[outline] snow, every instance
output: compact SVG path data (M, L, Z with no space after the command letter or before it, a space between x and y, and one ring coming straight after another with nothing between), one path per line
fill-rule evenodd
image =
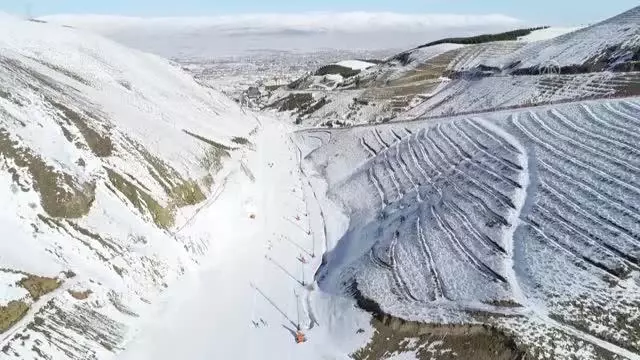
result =
M337 65L350 68L354 70L362 70L371 67L376 65L373 63L357 60L345 60L337 63Z
M5 272L0 270L0 306L6 306L9 302L14 301L22 300L28 298L28 292L23 288L15 284L25 277L23 274L18 274Z
M507 76L493 76L471 81L463 79L454 80L434 91L431 97L420 103L410 110L398 115L397 120L413 119L427 116L432 117L492 111L503 109L523 107L532 104L550 104L590 98L603 98L616 96L632 83L637 82L640 77L639 73L626 73L598 72L593 73L570 75L539 75L511 77ZM487 97L487 91L491 91L491 96Z
M521 41L531 42L534 41L548 40L562 35L576 31L583 28L585 26L565 27L558 27L554 26L543 29L536 30L525 36L519 38L518 40Z
M0 47L5 55L19 59L34 58L45 63L54 64L91 82L88 87L82 87L85 95L98 104L96 111L117 119L119 130L146 146L186 174L198 174L196 168L182 161L186 153L199 153L201 147L197 141L186 141L190 136L180 132L182 128L210 139L219 139L250 131L252 121L225 121L221 113L239 111L234 103L220 94L197 86L193 78L169 65L167 61L148 54L142 54L96 36L87 35L78 31L47 24L36 24L17 20L3 22L0 26ZM70 167L78 167L72 163L78 158L72 144L44 141L57 125L43 121L47 127L36 130L31 129L22 136L37 137L29 145L38 149L39 153L50 155L55 153L55 159ZM28 116L37 116L45 120L51 116L44 108L33 108ZM184 141L165 141L166 138L182 137ZM211 118L217 118L215 126L211 126ZM40 36L44 30L48 33L46 37ZM18 118L22 118L28 114L19 114ZM125 81L130 90L122 85ZM184 113L184 109L189 109L188 115ZM7 105L10 112L14 107Z
M1 124L11 140L42 157L44 163L82 183L96 183L89 212L78 219L47 218L33 175L4 155L0 175L0 225L12 239L0 242L0 267L52 277L72 268L78 276L64 279L62 287L34 302L27 316L0 337L0 347L23 359L35 358L38 350L55 360L73 357L109 359L344 359L367 343L372 333L371 316L355 306L353 286L387 313L408 320L439 323L474 323L473 312L495 314L495 322L522 342L568 359L573 355L570 345L583 344L577 353L587 360L601 347L630 360L640 358L624 346L635 346L633 328L619 325L636 319L640 293L636 274L640 217L635 206L640 200L638 141L640 99L601 100L439 119L424 119L425 114L446 115L448 106L463 111L490 110L497 105L518 106L539 93L532 77L521 76L517 87L509 77L493 77L472 83L436 77L442 84L412 115L419 120L340 129L299 129L287 124L288 118L276 119L242 109L219 93L202 87L168 61L132 50L75 29L3 18L0 28L0 91ZM160 230L147 211L141 210L110 181L105 169L116 170L163 206L171 203L166 184L158 180L159 172L139 149L143 149L186 179L214 178L205 202L176 209L176 225ZM450 69L465 69L529 45L524 41L463 47L449 45L413 50L411 67L450 50L457 50ZM83 142L81 130L50 105L49 98L93 116L87 124L114 140L114 153L103 158L92 153ZM602 82L601 94L609 94L608 81L618 80L612 73L574 77L584 88L568 85L550 100L575 100L576 94L593 95L588 84ZM22 277L0 269L0 305L30 296L13 284ZM235 148L214 174L201 164L213 141ZM565 56L581 37L566 34L548 52ZM600 24L606 34L631 34L612 22ZM93 291L87 300L73 299L68 289ZM309 341L296 345L293 336L298 325ZM541 343L535 335L552 338L559 332L566 336L557 342ZM371 105L352 111L372 117L378 109ZM243 136L253 144L241 147L230 139ZM388 354L396 359L414 359L416 354ZM333 101L353 103L353 93ZM198 134L209 141L196 140L182 130ZM65 123L77 143L66 138ZM621 18L626 21L636 19L632 11ZM187 20L177 26L203 25ZM593 50L583 43L581 56ZM537 326L519 327L524 320ZM329 75L326 82L343 80Z
M353 300L328 297L314 288L313 275L325 246L322 234L323 219L298 164L296 146L289 138L290 127L269 118L261 118L262 126L256 140L256 151L245 151L241 158L256 178L254 183L238 168L230 170L224 191L214 203L202 210L181 236L202 235L215 239L198 271L189 275L166 293L157 308L145 315L140 330L119 359L200 359L223 358L246 359L322 359L327 358L344 359L368 339L367 333L354 337L356 330L368 327L370 316L354 308ZM309 341L301 345L296 344L292 335L298 320ZM303 265L298 259L301 255L309 262ZM248 213L255 213L255 219L249 218Z
M559 67L583 64L589 60L600 58L607 49L619 49L613 53L621 54L626 50L632 51L637 45L640 38L640 6L619 15L591 26L579 29L551 39L532 42L513 54L500 59L496 59L487 65L506 66L520 60L517 68L526 68L536 66L555 66Z
M640 171L637 149L631 146L639 137L631 129L639 129L637 98L617 100L602 100L491 113L469 117L429 119L335 130L321 129L299 132L298 136L313 145L307 157L310 166L326 181L326 196L344 207L342 211L349 217L347 230L326 256L326 262L318 271L319 289L334 294L350 293L353 281L362 295L376 302L386 313L413 321L454 323L470 321L468 310L543 319L547 331L559 330L581 340L633 360L639 356L607 340L613 337L626 344L635 337L614 323L616 318L632 319L636 312L632 304L622 305L618 299L637 299L636 286L612 285L603 278L619 278L610 268L633 272L634 265L606 248L637 255L638 214L627 201L640 200L640 190L635 173ZM586 321L589 331L551 319L555 313L574 321ZM605 236L615 228L619 231L617 239ZM504 302L519 303L519 307L500 305Z
M255 117L245 113L231 100L219 93L201 86L190 76L165 59L136 51L97 36L61 26L4 17L0 27L0 122L3 139L0 179L0 199L4 205L0 217L4 236L0 242L0 303L19 299L31 304L28 314L8 331L0 335L0 347L27 359L34 357L33 344L20 341L20 336L34 339L39 349L51 359L79 357L111 358L115 355L104 346L118 349L135 326L137 314L147 311L153 301L182 275L194 270L213 239L206 236L179 237L174 233L205 204L188 207L173 207L170 188L191 179L207 195L212 195L203 178L209 174L217 185L221 180L202 160L213 146L183 132L189 131L211 142L231 145L234 136L248 137L257 124ZM64 281L62 287L36 300L13 286L16 280L8 271L58 278ZM86 192L89 203L81 216L51 215L51 207L43 199L48 191L57 197L63 191L72 191ZM163 206L176 213L176 225L162 230L153 220L151 209L157 209ZM119 174L136 188L127 195L114 184L106 169ZM101 154L89 143L99 138L110 140L110 154ZM70 297L67 289L92 290L90 297L83 301ZM71 270L76 277L64 278L60 273ZM142 198L145 206L130 199L137 195ZM56 336L45 338L55 328ZM68 339L73 339L73 348L68 347Z
M417 360L418 358L415 352L402 352L404 353L390 355L392 356L388 358L386 359L388 360Z
M419 63L423 63L443 53L450 51L459 49L465 46L464 45L458 44L445 43L432 46L415 49L410 52L411 56L411 60Z
M11 175L3 170L0 174L0 183L5 190L0 192L0 200L3 205L2 211L0 211L0 224L4 234L11 234L11 241L4 237L0 243L0 268L24 271L29 271L39 274L56 274L60 269L59 265L48 261L48 255L43 245L43 241L49 241L55 234L49 235L46 240L34 238L31 234L33 230L29 225L28 219L35 221L36 216L31 208L32 204L38 204L40 200L38 194L32 191L28 192L22 192L12 182ZM2 282L3 285L14 284L11 280L9 283ZM16 247L16 241L19 241L20 246Z
M442 54L463 48L466 46L459 44L455 44L445 43L432 46L413 49L405 52L409 54L407 63L398 68L397 71L392 74L391 79L398 78L407 73L426 63L430 60ZM396 61L393 60L390 62L395 65Z

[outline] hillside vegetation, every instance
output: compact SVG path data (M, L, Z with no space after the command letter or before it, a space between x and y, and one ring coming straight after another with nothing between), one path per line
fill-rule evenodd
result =
M463 37L445 38L424 44L417 47L418 49L447 43L455 44L470 45L477 44L500 41L512 41L517 40L521 37L528 35L535 31L550 28L547 26L543 26L537 27L523 29L519 29L501 33L476 35L476 36Z

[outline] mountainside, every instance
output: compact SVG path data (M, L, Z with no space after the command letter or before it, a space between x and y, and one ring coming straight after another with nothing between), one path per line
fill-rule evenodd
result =
M343 207L349 219L348 229L325 258L315 277L320 288L329 293L355 296L367 310L422 324L485 324L511 335L528 359L564 359L580 353L580 359L640 359L637 309L640 304L640 208L640 152L636 145L640 138L640 97L627 100L588 102L474 116L405 122L336 130L317 129L298 132L299 140L308 144L306 159L309 170L326 181L327 197Z
M552 66L559 67L561 72L590 72L606 70L619 71L640 70L636 63L640 60L640 6L624 13L591 26L550 39L530 44L504 59L497 59L495 63L489 62L485 65L507 66L513 73L524 73L531 69L536 69Z
M0 25L0 180L0 193L4 206L0 218L4 236L0 245L0 358L45 358L66 359L109 358L127 341L131 324L142 309L181 274L193 267L211 240L190 230L187 221L206 200L219 180L217 173L236 149L247 146L246 137L256 125L255 120L244 115L236 104L215 92L200 86L188 75L166 61L73 29L36 22L24 21L2 15Z
M396 116L395 120L404 120L425 117L436 117L483 112L487 112L503 109L524 108L529 106L560 103L580 100L631 96L640 94L640 72L595 72L583 74L550 74L511 76L494 76L477 79L466 79L462 78L451 81L440 91L414 107Z
M297 132L298 142L305 144L305 166L309 174L325 181L326 198L340 207L349 220L315 275L321 291L357 299L359 306L375 314L375 332L368 345L357 353L355 359L383 359L390 354L425 360L446 352L479 359L640 359L637 312L640 301L640 208L640 152L636 144L640 139L640 78L637 68L637 50L640 45L639 7L606 21L549 40L492 42L465 46L441 44L408 51L348 78L328 91L310 91L303 80L284 93L293 105L310 94L321 109L288 107L302 124L347 126L342 129L310 129ZM494 357L482 354L468 355L466 345L478 341L477 349L495 348ZM441 344L435 340L441 331L448 340ZM384 124L352 126L369 122L389 122ZM466 340L455 340L462 331ZM327 228L336 227L328 218Z
M640 94L638 83L640 45L639 6L617 16L594 25L576 29L531 29L531 34L522 36L523 32L489 35L458 39L443 39L398 54L377 65L347 76L311 74L296 81L273 95L267 107L291 113L301 124L339 126L410 119L425 116L433 117L597 98L630 96ZM519 40L491 41L498 39L510 39L515 37ZM281 103L291 103L283 107Z

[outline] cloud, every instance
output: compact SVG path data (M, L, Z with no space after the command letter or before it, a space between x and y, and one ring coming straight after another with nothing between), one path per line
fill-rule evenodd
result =
M348 12L344 13L324 12L289 14L249 14L208 17L145 18L93 15L55 15L42 18L46 20L65 23L99 31L106 31L120 27L138 27L159 26L176 29L197 28L214 28L222 30L232 30L248 28L273 32L277 30L312 31L321 32L331 31L348 32L369 32L375 30L389 30L422 31L434 28L448 27L452 28L493 25L515 25L522 22L515 18L500 14L478 15L438 14L406 14L387 12Z
M133 47L171 57L183 56L192 57L205 57L261 48L270 48L278 50L311 50L315 48L359 49L405 48L447 36L461 36L484 32L510 30L525 25L521 20L500 14L478 15L442 14L405 14L386 12L321 12L294 14L249 14L206 17L145 18L93 15L59 15L43 17L45 20L97 32Z

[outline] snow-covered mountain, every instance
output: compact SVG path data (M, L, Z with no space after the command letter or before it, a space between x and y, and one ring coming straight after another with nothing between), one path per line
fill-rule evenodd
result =
M514 32L459 39L446 39L402 52L377 65L356 72L312 73L294 82L273 95L269 107L291 112L298 121L314 125L337 125L370 123L417 118L423 116L432 117L585 99L637 94L638 64L640 47L639 8L634 8L620 15L588 27L563 29L549 28L522 30ZM293 106L281 106L289 102Z
M583 26L577 27L558 27L555 26L546 28L534 31L527 35L520 37L519 40L528 42L535 41L547 40L552 39L557 37L583 28Z
M418 333L419 324L485 324L510 334L529 359L566 359L579 354L580 359L640 359L637 310L640 303L640 209L640 151L637 146L640 123L640 97L625 100L605 100L434 120L421 120L333 130L323 129L299 131L300 141L307 144L306 158L310 173L326 181L326 197L343 207L350 221L347 229L326 257L316 276L319 288L329 293L355 296L369 311L415 322L409 327Z
M505 59L497 59L484 65L507 66L516 73L525 71L530 68L543 68L547 66L555 66L568 70L572 67L578 72L585 72L599 70L622 70L622 64L632 60L638 61L640 50L640 6L596 24L551 39L538 42L528 45L510 55Z
M4 237L0 237L0 358L14 359L348 359L601 360L640 359L638 309L640 305L640 93L638 69L638 7L602 23L568 32L531 29L420 46L384 59L350 57L327 65L264 96L255 86L250 93L265 112L254 112L199 84L175 63L119 45L81 30L101 22L74 27L0 17L0 171L0 196L6 205L0 216ZM170 26L236 30L237 18L179 22ZM255 23L251 36L268 28L305 30L294 16L285 24L248 17L241 24ZM136 18L124 26L129 37L141 22ZM161 44L176 51L174 40Z
M511 338L518 350L495 358L516 359L640 359L637 316L640 256L640 211L635 204L640 202L640 154L637 144L640 127L640 77L636 68L640 43L637 15L640 7L606 21L550 40L494 42L450 47L445 44L410 50L352 76L328 92L316 89L320 73L295 83L281 95L285 111L291 111L312 125L339 116L333 124L350 125L380 120L347 110L369 108L373 114L396 116L387 124L298 131L298 141L304 143L307 172L325 181L325 197L341 207L350 220L316 274L319 288L325 292L353 297L389 327L402 333L394 354L428 360L434 341L414 334L435 332L428 324L437 324L456 333L456 325L481 325L495 330L493 341L500 344L502 333ZM361 358L385 358L381 343L394 337L380 325L369 346L361 351ZM423 99L393 110L378 103L413 95L429 90ZM513 59L532 49L541 54L527 70ZM450 351L465 350L452 341L444 347Z
M180 275L193 268L212 240L208 236L195 234L185 224L220 183L218 173L227 158L246 146L245 138L257 125L254 118L243 114L236 104L215 91L201 87L187 74L166 60L126 48L111 41L70 28L33 21L24 21L0 15L0 196L4 208L0 212L0 358L34 359L39 358L69 359L110 358L126 341L131 324L139 312Z

